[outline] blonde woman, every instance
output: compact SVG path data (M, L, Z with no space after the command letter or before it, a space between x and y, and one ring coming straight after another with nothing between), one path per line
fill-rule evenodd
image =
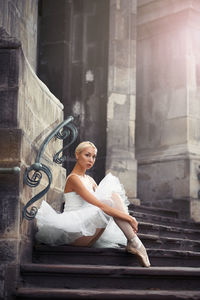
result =
M138 223L135 218L129 215L127 207L127 199L123 188L118 179L110 173L104 177L98 186L92 177L86 175L86 171L93 167L97 154L97 149L93 143L86 141L79 144L75 151L76 163L71 173L67 178L64 193L65 204L63 213L57 213L47 202L43 201L36 217L38 229L36 236L36 241L52 245L57 245L66 244L76 246L82 246L115 247L121 244L126 246L127 251L137 256L142 266L149 268L150 264L146 250L144 246L137 235L138 227Z

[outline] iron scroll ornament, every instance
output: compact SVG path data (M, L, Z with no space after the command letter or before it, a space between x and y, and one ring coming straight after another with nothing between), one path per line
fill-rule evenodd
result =
M36 187L39 185L44 172L48 180L48 184L45 188L32 198L30 199L24 207L22 213L22 217L28 220L33 220L36 215L38 210L36 206L31 207L30 211L28 211L28 208L47 193L49 189L52 182L52 174L50 169L44 164L40 162L42 156L48 143L49 143L51 139L55 137L63 140L70 137L70 141L60 150L53 156L53 161L58 164L62 164L66 159L65 155L60 156L64 149L68 148L76 139L78 135L77 129L72 122L75 119L71 116L70 116L61 123L46 137L39 150L35 163L26 169L24 175L24 183L31 187Z

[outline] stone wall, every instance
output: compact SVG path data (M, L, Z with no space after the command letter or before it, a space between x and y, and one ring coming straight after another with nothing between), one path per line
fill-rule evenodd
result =
M16 38L21 41L22 48L29 62L34 70L36 70L37 50L37 27L38 5L38 0L0 0L0 27L2 27L12 36Z
M107 148L106 169L119 177L125 188L130 200L138 203L137 196L137 163L135 159L135 103L136 89L135 90L136 81L136 8L137 1L133 0L122 1L112 0L110 2L110 29L109 52L109 60L108 65L109 69L108 92L107 117Z
M138 175L138 196L146 202L182 209L184 215L200 221L200 207L198 196L199 183L197 179L200 149L199 122L199 103L198 99L199 89L199 55L200 45L197 38L200 26L199 17L199 10L200 4L196 1L150 1L138 2L137 43L137 87L136 150L139 168Z
M63 120L63 106L59 101L37 77L23 53L20 43L15 39L9 37L3 29L0 29L0 100L1 104L0 121L0 163L1 167L11 167L18 166L21 170L19 174L0 174L0 228L1 232L0 243L1 276L0 279L0 298L5 299L11 299L17 285L18 271L20 262L31 260L32 248L34 240L33 235L35 231L35 227L34 220L30 222L22 218L22 210L25 204L40 190L47 184L47 180L43 177L40 187L32 189L23 183L23 176L26 167L31 165L35 160L37 152L44 139L51 131L55 126ZM53 181L50 192L42 199L47 199L51 204L54 200L54 208L60 209L62 202L62 196L65 180L65 170L58 166L52 163L52 155L63 146L54 138L43 155L42 162L52 169L53 177ZM39 206L40 201L35 205Z

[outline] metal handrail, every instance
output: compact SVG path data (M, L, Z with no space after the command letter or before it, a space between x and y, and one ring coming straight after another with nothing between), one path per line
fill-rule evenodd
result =
M6 167L0 168L0 174L18 174L20 172L20 168L17 166L10 168L4 168Z
M60 157L61 152L65 149L69 147L76 139L78 134L77 128L71 122L75 119L71 116L70 116L56 127L45 139L40 148L38 152L35 163L26 169L24 175L24 183L31 187L35 187L39 185L42 178L42 171L47 176L48 180L48 185L40 192L28 201L24 207L22 213L24 219L30 220L34 219L38 211L37 207L33 206L31 207L30 211L27 210L29 206L30 206L35 202L45 195L48 191L50 187L52 180L52 174L50 170L47 166L40 162L41 159L47 145L51 139L55 137L63 140L71 136L71 141L68 143L60 150L53 156L53 161L58 164L62 164L66 159L64 155ZM35 172L32 174L33 170ZM66 129L63 128L66 127Z

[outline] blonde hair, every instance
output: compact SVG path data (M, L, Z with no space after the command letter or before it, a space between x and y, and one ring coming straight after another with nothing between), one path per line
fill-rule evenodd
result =
M75 154L81 153L85 148L89 147L93 147L96 151L97 153L97 149L96 147L92 142L88 141L84 141L82 142L77 146L75 150Z

